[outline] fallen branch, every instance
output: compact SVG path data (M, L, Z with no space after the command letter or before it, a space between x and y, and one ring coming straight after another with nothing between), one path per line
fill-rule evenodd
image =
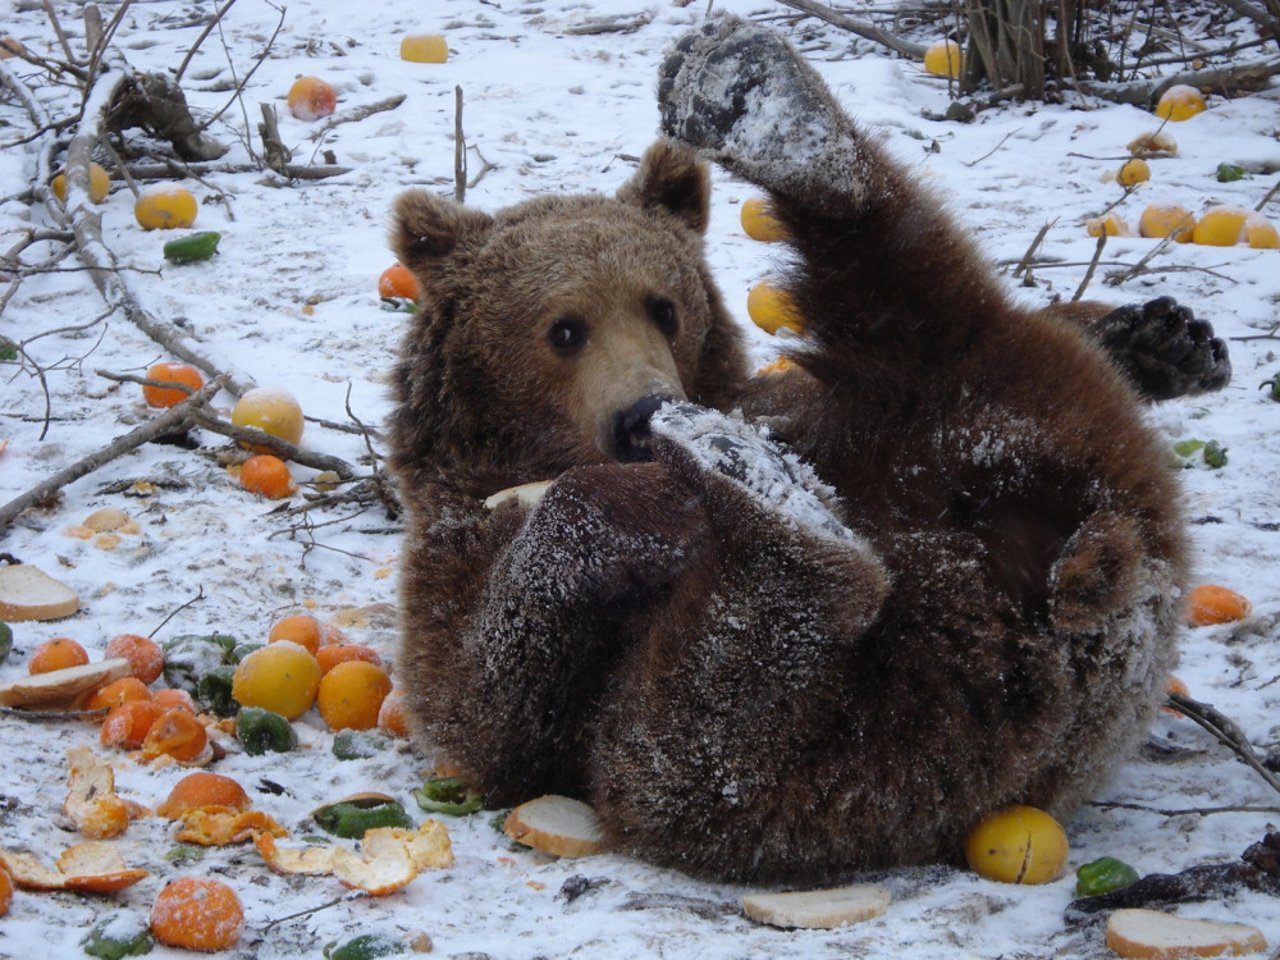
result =
M210 174L234 174L253 173L261 170L260 166L252 164L187 164L184 168L171 163L159 164L132 164L127 167L128 174L137 179L149 180L197 178ZM306 165L286 163L279 169L271 168L276 172L290 179L299 180L318 180L350 173L353 168L335 165Z
M0 530L6 529L24 510L46 500L62 488L127 453L161 436L187 428L193 412L203 407L226 383L225 375L213 380L190 398L179 403L151 421L136 428L60 471L21 495L0 507Z
M867 21L856 20L838 12L830 7L812 0L780 0L784 5L821 19L833 25L884 46L906 57L917 60L922 59L927 48L924 44L915 43L889 33Z
M1012 277L1016 279L1022 276L1028 269L1035 254L1048 232L1058 222L1057 218L1042 225L1024 254L1012 272Z
M466 176L466 147L462 121L463 107L463 89L458 84L455 88L455 147L454 170L455 183L454 200L459 204L464 203L467 185Z
M1166 77L1136 80L1124 83L1107 83L1096 81L1078 81L1075 87L1082 92L1112 102L1148 107L1155 103L1163 92L1174 85L1185 84L1201 89L1209 89L1222 91L1260 89L1270 77L1280 74L1280 59L1268 61L1234 64L1181 73Z
M1235 753L1244 762L1253 769L1276 791L1280 793L1280 780L1266 767L1253 749L1244 731L1233 721L1211 705L1200 702L1181 694L1171 693L1168 697L1168 705L1198 724Z
M386 112L398 108L407 97L403 94L399 94L373 103L355 107L348 110L335 114L328 119L325 124L308 138L313 141L317 141L334 128L343 124L361 121L380 112Z

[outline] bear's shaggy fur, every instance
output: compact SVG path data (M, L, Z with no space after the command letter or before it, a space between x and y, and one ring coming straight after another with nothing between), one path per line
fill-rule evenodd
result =
M410 516L403 561L401 674L419 742L448 760L495 806L559 791L593 802L618 848L710 878L814 883L868 868L955 858L967 830L988 811L1016 801L1067 814L1142 736L1173 664L1186 565L1177 485L1131 386L1077 320L1016 307L964 234L838 107L820 79L774 33L727 18L685 38L667 61L660 89L665 129L767 189L798 257L788 283L809 332L790 372L755 379L701 254L709 204L707 171L687 146L658 142L617 196L542 197L489 216L416 191L397 201L394 247L426 291L397 366L392 460ZM1100 321L1134 378L1153 373L1157 393L1220 384L1227 368L1219 340L1168 300ZM1115 333L1121 326L1180 340L1173 366ZM484 506L483 499L511 485L554 479L539 503Z

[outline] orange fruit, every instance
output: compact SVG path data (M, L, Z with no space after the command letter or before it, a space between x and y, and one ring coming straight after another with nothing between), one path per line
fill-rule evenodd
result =
M139 196L135 202L135 219L144 229L162 229L185 228L194 225L198 212L198 205L194 196L189 190L179 187L165 186L150 188Z
M136 749L142 746L150 729L162 711L150 700L130 700L110 710L103 722L100 737L100 741L103 746L114 746L123 749Z
M8 913L13 897L13 885L12 880L7 870L2 866L0 866L0 917L4 916Z
M212 772L198 771L189 774L177 781L166 798L156 809L156 815L170 819L178 819L189 810L212 806L229 807L239 811L247 810L251 805L251 800L241 785L232 778Z
M295 398L285 390L277 388L258 387L245 392L234 406L231 417L233 425L254 427L294 444L298 443L303 433L304 421L302 410ZM255 448L251 445L241 444L268 454L269 450Z
M95 692L86 704L86 709L95 710L104 708L112 709L130 701L151 701L151 694L147 686L135 677L129 676L110 682Z
M158 644L146 637L134 634L119 634L107 643L104 653L104 659L122 658L129 659L132 675L146 685L153 682L163 673L164 661L164 653Z
M329 83L315 76L301 76L295 80L287 94L287 105L293 116L303 121L311 121L331 115L336 109L336 92Z
M193 698L187 691L180 688L163 688L153 692L152 701L160 711L175 708L186 709L194 715L199 712Z
M331 624L323 623L320 626L320 645L343 644L347 643L347 638L344 632L338 627Z
M443 63L447 62L449 52L447 42L443 36L435 34L423 34L421 35L409 35L402 38L400 50L401 59L411 62L428 63Z
M292 479L287 464L274 454L257 454L246 461L241 467L240 482L246 490L271 499L279 499L290 495L293 489Z
M384 270L378 281L378 292L380 297L387 298L403 298L417 301L420 294L420 285L414 274L400 263L396 263Z
M234 890L222 881L211 878L184 876L169 882L157 895L150 914L150 929L154 937L165 945L184 949L210 952L228 949L238 941L244 925L244 913L242 905Z
M963 68L963 54L958 43L953 40L938 40L927 48L923 60L925 70L930 74L955 78L959 77Z
M34 675L89 663L88 654L80 644L72 639L64 637L56 637L45 641L37 646L32 653L28 662L29 674Z
M781 222L774 217L767 199L760 197L752 197L743 202L740 212L740 221L745 233L751 238L765 242L781 241L787 239L788 235Z
M403 690L394 687L384 699L378 713L377 726L381 731L397 737L405 738L409 737L409 731Z
M198 370L189 364L173 362L160 362L149 368L146 375L147 379L182 384L197 392L204 384L204 379ZM189 394L177 388L167 388L143 385L142 391L145 402L151 407L162 408L171 407L189 398Z
M1124 187L1134 186L1139 183L1145 182L1150 179L1150 168L1146 161L1140 158L1133 158L1123 163L1116 176L1117 182Z
M1203 96L1198 89L1184 84L1170 86L1161 96L1155 109L1155 113L1162 118L1174 122L1184 121L1206 110L1206 104Z
M162 755L168 755L181 762L193 761L203 753L208 743L207 732L196 716L181 707L162 711L154 720L141 745L144 758L153 759Z
M770 334L775 334L781 329L786 329L796 333L803 333L803 321L793 300L789 294L765 281L761 281L751 288L748 295L747 306L749 315L755 324Z
M382 659L376 651L366 645L345 643L327 645L319 648L316 652L315 656L323 674L327 673L341 662L360 661L371 663L378 666L383 666Z
M91 162L89 167L90 179L89 196L91 201L96 204L102 203L108 195L110 187L110 178L105 169L95 162ZM52 180L50 186L52 191L59 201L65 204L66 200L66 174L59 173Z
M391 688L389 676L381 666L362 660L349 660L337 664L325 674L320 681L316 703L321 716L331 730L349 729L366 730L376 726L381 705Z
M232 693L233 699L242 706L255 706L278 713L290 720L298 719L315 701L321 677L321 670L315 658L306 648L289 641L277 641L253 651L242 659L233 672Z
M286 616L274 624L269 633L268 641L288 640L303 646L314 655L320 645L321 625L315 618L307 614L294 614Z
M1219 585L1200 585L1190 590L1185 616L1186 623L1193 626L1202 626L1219 624L1241 620L1248 616L1252 609L1250 601L1239 593Z
M1189 689L1186 683L1176 676L1171 674L1166 681L1166 686L1165 690L1166 694L1176 694L1184 696L1189 696ZM1182 712L1171 706L1163 706L1161 711L1176 716L1182 716Z
M1162 238L1172 234L1176 242L1187 243L1192 242L1196 220L1187 208L1172 203L1154 203L1147 206L1141 214L1139 222L1139 232L1141 236L1151 238Z

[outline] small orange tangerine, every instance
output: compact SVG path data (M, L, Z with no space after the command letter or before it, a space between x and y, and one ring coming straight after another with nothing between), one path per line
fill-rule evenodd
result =
M315 618L307 614L293 614L284 617L273 625L269 633L269 641L289 640L302 646L314 655L320 645L321 625Z
M174 708L184 709L193 714L197 714L198 710L193 698L187 691L180 688L163 688L153 692L152 701L158 709L162 711Z
M387 298L403 298L416 301L420 294L420 285L414 274L407 268L400 263L396 263L382 272L378 281L378 292L380 297Z
M153 759L162 755L168 755L181 762L193 761L202 754L208 743L208 733L195 715L182 708L171 708L160 713L150 727L141 747L144 758Z
M409 732L404 693L400 688L393 688L384 699L378 713L377 727L382 731L400 738L408 738Z
M89 663L89 657L83 646L73 639L62 637L55 637L41 643L33 651L28 662L29 674L34 675Z
M1194 626L1203 626L1220 624L1241 620L1248 616L1252 608L1250 601L1242 595L1224 586L1207 584L1195 587L1189 593L1185 619L1188 624Z
M95 692L86 705L86 709L95 710L104 708L112 709L130 701L151 700L151 694L147 686L135 677L129 676L110 682Z
M331 730L349 729L366 730L376 726L380 708L391 687L389 676L381 666L361 660L350 660L335 665L320 681L316 704L321 716Z
M315 655L323 673L327 673L340 663L357 660L371 663L382 667L382 660L377 651L365 645L345 643L343 644L332 644L321 647L316 651Z
M161 362L152 366L147 372L146 379L181 384L195 392L204 386L204 379L198 370L189 364L173 362ZM169 408L189 398L190 394L175 387L160 387L143 384L142 388L143 398L149 406L157 408Z
M271 499L279 499L290 495L293 489L292 479L287 464L274 454L257 454L245 462L241 467L240 480L243 487L249 491Z
M178 819L189 810L212 806L230 807L242 812L250 808L251 800L241 785L233 779L224 775L205 771L196 771L185 776L175 783L167 797L156 809L156 815L170 819Z
M348 642L346 635L340 628L332 624L322 623L320 626L320 642L321 646L336 644L344 644Z
M100 741L103 746L112 746L124 749L135 749L140 748L156 719L162 710L149 700L134 700L125 702L109 711L101 728Z
M132 675L146 685L153 682L163 673L164 657L162 648L149 638L135 634L121 634L114 637L107 643L104 653L104 659L122 658L129 659Z
M165 945L184 949L210 952L228 949L238 941L244 925L244 912L241 902L234 890L224 882L212 878L185 876L169 882L157 895L150 914L150 929L155 938Z
M1189 696L1189 689L1186 683L1175 675L1171 675L1167 678L1165 690L1166 694L1177 694L1183 696ZM1175 716L1182 716L1182 712L1171 706L1162 706L1162 711Z

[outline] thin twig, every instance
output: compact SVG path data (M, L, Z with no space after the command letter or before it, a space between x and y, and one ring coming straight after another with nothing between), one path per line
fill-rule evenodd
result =
M228 0L223 6L218 9L189 49L175 72L174 80L179 83L191 61L207 37L220 22L237 0Z
M317 141L334 128L344 124L361 121L371 116L398 108L406 98L406 94L398 94L373 103L355 107L332 116L314 133L308 138L313 141Z
M261 928L264 933L281 924L289 921L309 916L345 902L363 897L365 893L358 891L352 891L332 900L311 908L270 921Z
M1280 793L1280 781L1263 763L1250 744L1248 738L1238 725L1211 705L1200 702L1181 694L1171 693L1168 697L1168 705L1193 720L1231 750L1243 761L1252 768L1276 791Z
M1036 251L1043 241L1048 232L1056 223L1058 218L1057 218L1042 225L1012 273L1012 278L1019 278L1027 269Z
M886 32L870 22L853 19L840 13L828 6L809 0L780 0L784 5L816 17L840 28L887 47L906 57L917 60L922 59L927 48L924 44L916 43Z
M203 132L216 121L236 102L241 98L245 87L251 78L266 59L276 40L285 21L285 9L280 7L280 17L275 29L266 44L262 52L255 61L253 65L239 81L232 95L222 107L196 127L196 133Z
M205 598L201 584L196 595L172 611L147 635L149 639L154 638L155 635L176 616L184 610L192 606Z
M1080 284L1072 297L1070 301L1075 302L1081 299L1093 276L1108 238L1107 232L1104 228L1099 236L1093 257Z
M454 198L456 202L460 204L464 203L466 190L466 149L462 118L463 110L463 90L459 84L455 89L455 160L454 165L455 185Z

